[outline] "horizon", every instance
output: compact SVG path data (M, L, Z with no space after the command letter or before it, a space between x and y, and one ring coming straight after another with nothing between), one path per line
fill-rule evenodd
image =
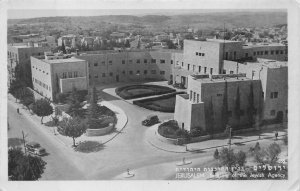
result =
M243 13L251 13L251 12L255 13L260 12L265 13L274 12L287 13L287 10L283 9L93 9L79 9L37 9L39 10L33 9L7 9L7 20L30 19L38 18L57 17L79 17L108 16L112 15L116 16L127 15L137 16L154 15L163 15L167 16L180 15L204 14L223 13L233 12L236 13L238 12Z

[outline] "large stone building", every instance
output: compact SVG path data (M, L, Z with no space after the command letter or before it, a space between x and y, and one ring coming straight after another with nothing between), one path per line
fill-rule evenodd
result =
M31 65L30 58L32 56L40 56L44 54L44 52L49 51L51 47L45 46L35 46L35 44L30 42L30 43L9 44L8 44L7 48L8 60L8 81L11 82L15 77L15 68L18 64L19 65L21 70L22 70L23 75L22 77L28 86L31 86L31 69L30 63Z
M228 74L230 75L223 74L219 75L188 75L188 83L187 94L176 95L176 102L174 118L178 121L179 126L184 129L190 131L193 129L201 129L211 133L223 132L228 124L235 129L242 128L246 128L250 125L256 125L259 121L259 114L262 109L262 99L261 95L262 89L260 80L254 80L247 78L245 74Z
M287 121L288 111L288 69L287 62L283 61L278 61L266 59L258 59L255 61L247 62L243 62L225 61L224 66L225 70L229 73L246 73L247 77L256 80L260 80L262 85L263 94L264 102L264 107L263 118L267 120L278 118L279 122L280 120Z
M35 57L31 57L31 65L32 75L33 89L45 97L49 98L50 100L54 99L57 93L63 93L70 92L74 87L78 90L87 90L89 85L88 80L88 66L86 61L67 55L59 54L55 54L46 52L44 57L37 58Z

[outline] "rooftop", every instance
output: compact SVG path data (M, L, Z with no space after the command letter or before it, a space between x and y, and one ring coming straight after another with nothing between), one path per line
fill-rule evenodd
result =
M212 83L225 82L225 79L227 82L242 81L248 81L253 79L251 79L246 77L246 74L240 73L242 74L226 74L214 75L210 75L208 78L208 75L196 75L192 76L194 80L198 81L202 83Z
M288 66L288 62L286 61L279 61L267 59L259 59L258 57L257 62L254 62L254 64L260 64L258 65L264 66L270 68L277 68L286 67Z
M249 43L248 44L244 44L243 47L243 49L246 49L256 47L276 47L280 46L284 47L286 45L279 43L259 43L255 44Z
M71 58L65 58L57 59L49 60L43 59L43 61L50 64L65 63L80 62L84 61L85 63L85 60L80 59L73 57L69 57Z

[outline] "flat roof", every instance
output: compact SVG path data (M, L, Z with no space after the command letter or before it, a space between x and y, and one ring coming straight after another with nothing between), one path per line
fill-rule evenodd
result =
M49 60L43 59L43 61L50 64L65 63L77 62L81 62L84 61L85 63L85 60L80 59L73 57L69 58L65 58L57 59Z
M285 45L280 43L264 43L254 44L248 43L250 44L245 44L243 45L243 49L246 49L256 47L276 47L280 46L285 47Z
M249 62L249 64L257 64L263 66L265 66L269 68L277 68L286 67L288 66L288 62L286 61L281 61L266 59L257 59L257 61L255 62Z
M208 78L192 78L196 81L203 83L212 83L225 82L224 78L221 78L213 79L210 77ZM251 79L246 77L238 77L238 80L235 76L233 79L233 77L231 78L227 77L225 78L227 82L245 81L249 81L253 79Z

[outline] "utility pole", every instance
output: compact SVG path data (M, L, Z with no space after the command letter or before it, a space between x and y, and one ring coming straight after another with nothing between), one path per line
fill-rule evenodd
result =
M220 70L221 70L220 73L221 74L223 74L224 67L225 53L225 24L224 22L223 35L223 41L224 39L223 46L223 55L222 66Z

